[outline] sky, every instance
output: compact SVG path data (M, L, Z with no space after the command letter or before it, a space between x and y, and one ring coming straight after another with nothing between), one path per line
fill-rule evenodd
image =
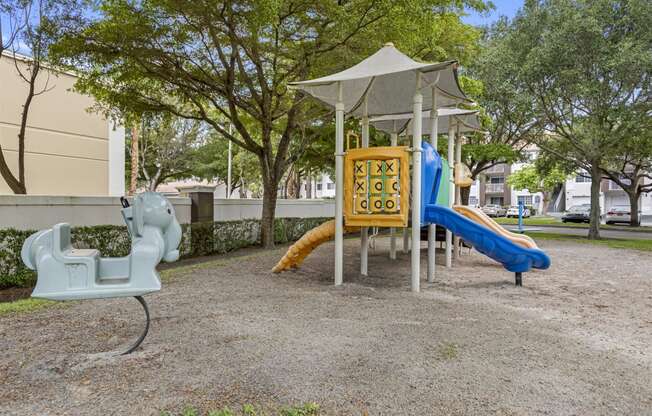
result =
M493 11L485 15L483 15L473 12L468 15L463 17L462 20L467 23L478 26L483 26L488 25L497 20L499 16L504 15L510 18L514 17L519 8L523 6L523 0L492 0L495 7Z

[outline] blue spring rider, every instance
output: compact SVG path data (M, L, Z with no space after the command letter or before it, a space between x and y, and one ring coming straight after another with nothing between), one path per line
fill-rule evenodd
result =
M161 282L156 267L160 261L173 262L179 258L178 248L183 234L170 202L163 196L155 192L144 192L135 197L132 206L122 197L122 214L131 237L131 253L124 257L112 258L102 257L97 249L77 249L72 247L70 236L70 225L66 223L55 224L51 229L39 231L33 234L24 242L21 253L24 264L30 269L37 271L37 283L31 297L50 299L57 301L123 297L135 297L143 307L147 320L144 332L137 341L125 354L129 353L136 349L144 339L148 332L150 319L147 305L142 295L161 290Z

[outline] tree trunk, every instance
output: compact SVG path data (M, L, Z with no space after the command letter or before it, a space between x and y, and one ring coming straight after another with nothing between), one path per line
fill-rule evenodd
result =
M308 173L306 180L306 199L312 199L312 176L309 174Z
M15 194L26 194L25 169L25 146L26 130L29 112L33 99L36 94L36 83L40 69L40 63L34 60L29 80L29 87L27 96L23 105L20 124L19 132L17 136L18 140L18 179L13 175L7 165L3 155L0 155L0 173Z
M591 195L590 224L588 236L589 239L600 239L600 189L602 174L597 161L594 161L591 166L591 177L592 181L591 186Z
M468 205L469 201L471 187L463 187L465 188L460 188L461 202L462 205Z
M21 184L19 180L14 176L6 162L1 146L0 147L0 174L3 178L14 194L26 194L26 190L24 184Z
M549 207L551 195L551 192L547 191L543 191L542 194L542 204L541 215L547 215Z
M274 248L274 229L275 211L277 200L277 189L278 183L272 180L264 180L263 200L261 226L261 244L263 248Z
M138 125L139 124L135 123L131 131L131 170L130 181L129 194L134 195L136 191L137 185L139 158L138 129Z
M639 201L640 193L638 192L637 185L633 191L627 190L628 195L630 204L630 226L635 227L640 226L640 219L638 214L639 208Z

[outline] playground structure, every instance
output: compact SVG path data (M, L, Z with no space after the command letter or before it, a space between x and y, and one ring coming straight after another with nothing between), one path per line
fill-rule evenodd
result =
M480 224L451 209L461 201L460 186L469 186L470 182L461 162L461 132L479 129L476 112L459 108L460 104L471 103L460 88L457 75L457 62L419 63L402 54L391 44L387 44L376 53L350 68L335 74L312 80L293 83L291 87L302 91L335 109L336 207L334 226L328 225L328 239L332 230L335 240L334 284L343 284L343 234L347 225L360 226L361 247L360 273L367 275L369 226L402 227L405 231L411 223L411 289L417 293L420 289L420 224L428 225L428 261L427 280L433 283L435 275L435 224L446 227L446 267L452 267L453 233L471 243L479 251L500 262L510 271L516 273L516 285L521 284L521 273L532 268L546 268L550 264L547 255L536 248L522 246L533 242L497 231L494 224L475 214L474 219L485 221ZM344 117L360 117L362 129L362 148L344 151ZM391 145L398 153L387 156L388 148L369 148L369 124L390 134ZM402 166L397 176L384 173L388 160L395 160L400 153L411 154L411 182L407 179L408 170ZM300 240L290 250L297 259L303 260L316 245ZM444 164L436 151L438 134L448 134L448 163ZM399 134L412 137L411 147L397 147ZM392 228L390 256L395 258L395 237ZM372 167L380 168L380 175L370 175L368 171ZM422 144L423 134L430 134L430 144ZM355 170L364 166L367 170L356 175ZM441 201L437 201L440 187L443 191ZM411 220L405 222L411 206ZM274 271L284 270L278 264ZM408 209L403 205L410 198ZM326 233L319 240L326 241ZM360 185L358 194L354 186ZM404 250L408 243L404 237ZM446 182L442 187L442 177Z
M22 260L27 267L37 272L37 281L32 297L61 301L91 299L125 297L135 297L143 307L146 317L146 325L144 331L135 344L124 353L127 354L136 349L144 339L148 331L150 320L148 307L142 295L161 290L161 282L156 267L160 261L173 262L179 259L178 247L181 241L182 231L176 219L173 207L165 197L155 192L144 192L135 197L132 206L123 198L122 214L131 238L131 251L128 256L116 258L101 257L99 251L94 249L74 249L71 244L70 226L66 223L55 224L51 229L39 231L33 234L24 242L21 253Z

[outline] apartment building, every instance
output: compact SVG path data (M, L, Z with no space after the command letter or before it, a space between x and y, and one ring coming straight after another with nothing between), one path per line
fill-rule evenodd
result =
M495 166L490 169L472 186L468 205L477 206L483 206L487 204L497 204L505 206L518 205L521 201L524 205L534 207L537 213L541 213L543 206L543 195L539 193L531 193L527 190L517 190L506 184L510 174L517 171L523 167L526 163L517 163L512 165L500 164ZM587 172L580 172L570 177L552 193L548 211L551 213L562 212L573 206L590 204L591 190L591 179ZM612 180L603 179L600 186L600 204L602 215L610 211L615 206L629 206L628 194ZM647 217L652 216L652 192L642 194L639 204L642 216ZM536 158L537 152L533 150L529 155L530 160Z

